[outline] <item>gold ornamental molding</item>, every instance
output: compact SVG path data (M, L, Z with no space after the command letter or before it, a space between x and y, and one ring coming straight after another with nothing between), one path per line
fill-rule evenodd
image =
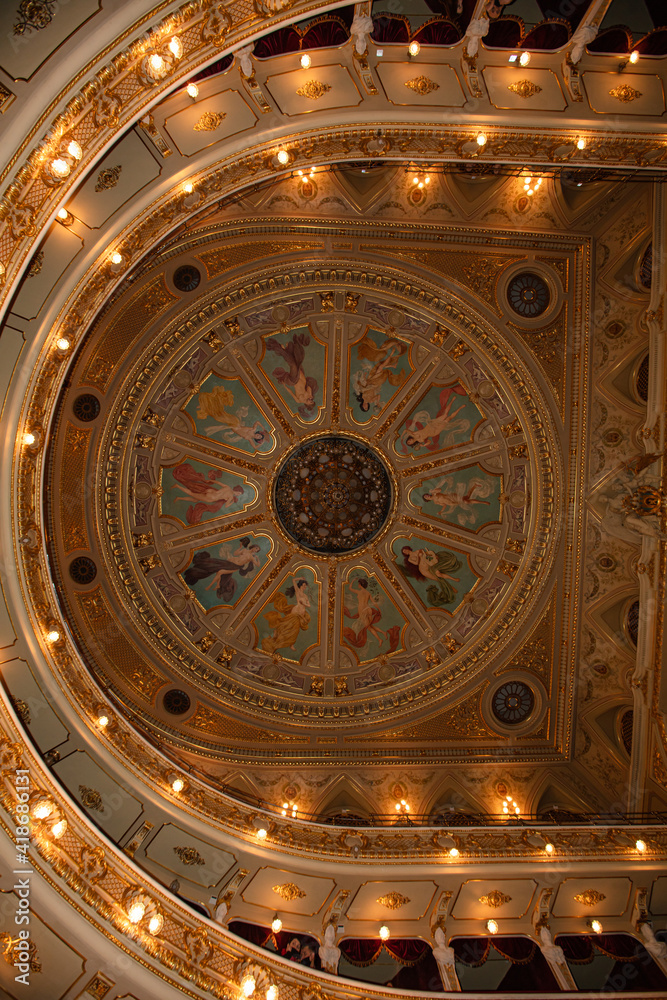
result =
M205 860L197 850L192 847L177 846L173 848L174 853L178 856L182 863L187 866L201 866L205 864Z
M118 183L122 170L122 165L118 164L113 167L103 169L99 172L95 186L95 192L99 193L103 191L113 189Z
M609 91L609 95L622 103L630 103L642 97L642 93L631 86L627 84L622 84Z
M296 95L312 100L318 100L332 89L331 85L315 80L310 80L296 90Z
M290 902L296 899L304 898L306 896L306 892L301 889L291 881L283 884L273 886L272 889L276 893L284 900Z
M201 116L197 122L193 126L193 131L214 131L220 126L228 114L220 112L206 111Z
M405 82L404 86L421 96L427 95L439 89L440 85L426 76L421 75L411 80Z
M396 891L393 891L378 898L376 902L391 910L397 910L411 901L409 898Z
M488 893L479 897L479 902L493 908L498 908L511 901L512 897L504 893L497 889L494 889Z
M579 903L588 907L592 907L603 901L606 897L606 895L594 889L587 889L573 896L574 900Z
M507 89L511 92L516 94L523 99L528 99L541 92L543 88L531 81L525 79L508 85Z

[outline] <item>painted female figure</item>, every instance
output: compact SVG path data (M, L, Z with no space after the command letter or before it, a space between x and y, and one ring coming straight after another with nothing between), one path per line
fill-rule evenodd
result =
M393 338L387 338L379 348L369 336L365 335L357 346L357 356L365 360L365 364L353 373L353 386L355 397L363 412L368 412L372 407L377 413L382 407L380 392L385 382L396 387L402 384L405 378L405 372L394 372L389 370L396 367L398 360L407 350L407 345Z
M401 436L400 442L406 455L410 450L423 447L432 451L452 443L454 436L464 434L469 428L469 421L463 418L455 419L465 406L465 391L459 384L442 390L439 397L439 409L434 417L427 410L419 411L412 418L405 421L405 430ZM460 399L460 405L453 409L454 405Z
M279 648L288 648L295 650L299 632L307 629L311 620L309 610L311 603L307 590L307 580L303 578L295 578L293 586L288 587L284 593L278 592L272 602L275 610L263 614L273 631L273 635L264 637L260 647L266 652L272 654ZM295 604L289 604L290 600L294 600Z
M443 517L459 508L461 512L456 519L460 525L473 524L475 520L474 505L490 506L491 501L482 498L490 496L492 488L491 484L479 478L472 478L468 483L462 482L454 483L452 476L445 476L428 491L423 494L423 501L433 503L440 508L439 512Z
M201 472L194 469L190 463L185 462L174 467L172 471L173 478L178 481L171 488L178 489L185 495L176 498L176 502L192 499L199 501L187 509L186 516L187 523L193 525L199 524L204 513L217 513L220 509L229 507L239 502L243 493L243 488L240 484L232 487L224 483L216 482L222 475L222 471L210 469L206 478Z
M296 333L285 348L273 337L267 340L266 345L267 349L279 355L288 365L288 369L280 368L274 369L273 375L298 404L298 412L304 418L316 407L314 396L318 388L318 384L315 378L305 374L303 366L306 354L305 348L310 344L310 337L305 333Z
M460 578L451 575L452 571L460 570L462 563L450 552L442 550L438 553L428 549L414 549L409 546L403 546L401 553L403 557L403 564L397 565L405 577L421 581L431 581L426 589L429 601L434 608L454 603L458 590L449 581L458 582Z
M220 549L220 558L214 557L207 551L196 553L191 564L183 574L184 582L191 587L199 581L212 575L213 579L205 589L216 588L216 595L227 603L231 602L236 589L237 582L233 575L237 573L242 577L249 575L259 566L259 545L250 543L250 537L241 538L238 548L232 553L225 544Z
M228 407L234 406L234 397L232 392L221 385L216 385L209 393L201 392L198 397L197 418L202 419L213 416L219 423L206 427L206 434L221 432L221 437L231 443L245 440L254 445L259 446L267 440L269 433L259 420L247 425L244 421L249 412L248 406L238 407L235 412L229 412Z

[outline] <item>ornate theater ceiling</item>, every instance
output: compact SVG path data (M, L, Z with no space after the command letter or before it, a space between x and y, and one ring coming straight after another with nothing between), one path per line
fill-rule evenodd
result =
M31 776L37 949L58 971L78 962L57 921L70 912L94 954L121 945L147 980L120 984L110 1000L152 999L163 983L186 995L237 996L249 960L280 984L280 1000L358 1000L387 990L313 976L234 936L234 919L268 927L277 911L290 933L369 938L386 918L398 939L479 936L496 916L505 934L586 933L592 916L624 934L667 916L666 842L667 768L662 660L664 593L664 199L659 182L665 140L651 123L665 108L644 61L628 75L643 99L642 118L608 101L598 113L582 81L618 71L607 56L584 55L581 75L558 54L535 55L525 79L537 89L503 103L519 72L492 48L463 59L462 44L429 48L415 65L396 42L361 59L353 41L313 49L315 95L292 52L219 61L221 52L310 9L223 8L203 0L177 11L159 30L171 82L146 77L148 35L133 40L67 105L47 141L61 145L77 184L59 188L39 147L17 174L0 216L0 296L12 289L1 333L6 394L1 534L5 556L0 614L2 804L11 820L17 792L10 776L24 763ZM197 100L184 91L186 61L201 73ZM126 914L139 897L147 919L133 930ZM96 23L92 4L72 0L72 10ZM171 31L181 39L181 56L166 56ZM0 872L2 903L15 889ZM606 164L637 173L602 174ZM88 995L63 985L66 1000Z

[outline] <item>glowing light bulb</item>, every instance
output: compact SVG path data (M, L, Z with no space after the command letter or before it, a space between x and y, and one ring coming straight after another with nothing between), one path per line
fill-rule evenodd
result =
M307 53L302 53L300 60L300 64L303 69L309 69L312 63L311 56Z
M419 42L415 40L410 42L408 48L408 52L410 56L414 58L419 54L421 46Z
M66 178L70 172L70 166L63 158L56 158L51 163L51 171L54 176L60 179Z
M579 150L583 150L585 148L586 144L585 140L583 138L579 138L576 145Z
M62 819L53 826L51 830L52 835L55 839L59 839L63 836L66 831L67 827L67 821L64 819Z
M194 190L194 186L193 186L192 182L187 182L183 185L183 189L186 194L192 194Z
M75 140L71 140L67 147L67 151L70 156L77 161L81 160L82 156L82 148L80 144Z
M54 629L48 632L46 638L51 643L55 643L59 641L60 637L60 632Z
M282 920L277 916L272 920L271 928L273 933L279 933L282 928Z
M251 975L246 975L241 982L241 989L245 997L249 997L253 995L255 991L256 985L255 978Z
M34 445L36 439L34 434L31 432L26 432L23 436L23 443L28 446Z
M115 265L118 265L122 263L122 255L118 251L111 253L110 257L111 263Z
M452 847L449 851L449 856L453 858L455 858L459 857L460 852L458 848L454 847Z
M150 918L148 925L148 930L151 935L155 935L161 930L163 923L163 919L161 915L156 914Z
M56 344L57 348L62 351L67 351L70 346L70 342L66 337L62 337L57 339Z
M545 852L549 855L553 854L555 849L553 844L549 842L548 841L545 845Z
M633 65L637 63L639 59L639 52L636 50L634 50L630 53L628 61Z
M479 133L476 138L476 141L479 146L482 147L487 143L487 136L483 133Z
M59 219L64 220L68 218L68 214L69 214L66 209L62 208L58 211L58 217Z
M108 715L102 714L97 718L97 723L100 728L104 728L109 724L109 720Z
M643 840L639 839L635 843L636 850L640 853L646 852L646 844Z
M424 179L424 181L425 185L431 184L430 183L430 176L428 175L426 175Z
M186 88L186 93L195 101L199 93L199 89L195 83L189 83Z
M382 925L379 930L379 935L382 941L388 940L390 936L390 930L386 925Z
M289 154L286 150L280 149L277 154L277 158L278 162L282 165L286 165L289 161Z
M598 934L602 932L603 927L600 921L596 919L590 921L590 926L594 933Z
M418 186L418 189L423 189L424 187L424 183L420 181L417 186Z
M490 934L496 934L498 931L498 923L493 919L489 919L486 923L486 928Z
M176 59L180 59L183 53L183 47L181 42L178 37L175 36L171 38L168 47L172 54Z
M171 786L173 791L177 793L181 792L185 786L185 781L181 778L175 778L172 782Z
M257 838L261 840L266 839L267 835L267 830L264 828L259 828L256 833Z
M144 903L140 900L134 900L127 909L128 918L132 924L138 924L144 916L146 908Z
M149 64L151 68L155 74L160 74L164 70L165 64L163 57L156 53L155 53L149 57Z
M268 988L266 992L266 1000L277 1000L278 994L278 989L276 985L272 984Z
M523 51L519 59L519 64L523 67L527 66L531 60L531 53L527 51Z
M46 819L52 814L54 806L50 801L45 799L37 802L32 809L32 815L35 819L40 820Z

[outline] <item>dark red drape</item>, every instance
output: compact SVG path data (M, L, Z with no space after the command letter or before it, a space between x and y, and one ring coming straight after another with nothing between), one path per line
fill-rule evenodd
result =
M398 15L382 15L374 20L374 26L371 38L377 43L407 43L410 36L410 28L409 21L405 17Z
M379 939L346 939L339 942L338 946L346 960L352 964L358 966L366 966L372 964L378 957L382 949L382 941Z
M526 964L532 961L537 947L535 943L528 938L522 937L495 937L490 940L491 944L498 953L513 963L520 964Z
M514 962L507 971L497 988L498 992L516 993L530 991L539 991L539 995L546 993L560 993L560 987L548 963L539 949L535 945L533 955L529 961L523 963ZM521 939L515 938L511 940L517 941ZM494 947L497 947L494 940Z
M612 27L599 33L597 37L588 44L587 49L589 52L612 53L625 53L631 51L632 41L632 34L627 27L622 25Z
M415 33L413 37L421 44L441 45L443 46L452 45L458 42L461 37L461 33L458 27L453 23L445 18L430 21L420 27Z
M427 992L442 993L443 987L436 961L429 947L422 959L413 965L401 967L388 983L393 989L416 990Z
M467 966L475 967L484 964L487 958L490 946L489 939L485 937L463 937L454 939L449 943L454 950L456 959Z
M662 56L667 53L667 27L662 27L656 29L648 34L635 45L636 50L641 54Z
M200 72L195 75L191 78L192 82L200 81L219 74L225 71L230 66L233 61L234 56L230 54L213 63Z
M519 46L523 37L524 31L524 23L522 19L516 16L509 15L492 22L486 36L482 39L482 43L489 48L515 48Z
M554 21L546 21L535 26L525 37L521 43L522 48L533 50L551 51L559 49L568 43L571 31L568 25Z
M363 966L370 965L378 959L383 947L389 955L405 966L413 966L420 962L430 950L430 946L424 941L419 939L391 939L384 943L379 939L346 939L338 943L342 954L352 965Z
M268 58L280 54L293 51L297 51L300 47L301 37L297 31L291 27L285 27L271 33L258 40L255 44L254 51L255 58Z
M424 941L417 939L389 939L384 945L386 951L393 957L404 965L412 966L423 959L425 955L430 949L428 944Z
M594 951L591 939L588 935L559 935L556 939L555 943L561 947L565 958L568 963L579 964L588 964L593 961L594 955Z
M302 49L339 46L347 41L349 34L345 26L339 19L332 17L321 20L309 27L302 37Z
M263 948L272 935L271 928L266 928L239 920L231 920L229 923L229 930L240 937L249 942Z

